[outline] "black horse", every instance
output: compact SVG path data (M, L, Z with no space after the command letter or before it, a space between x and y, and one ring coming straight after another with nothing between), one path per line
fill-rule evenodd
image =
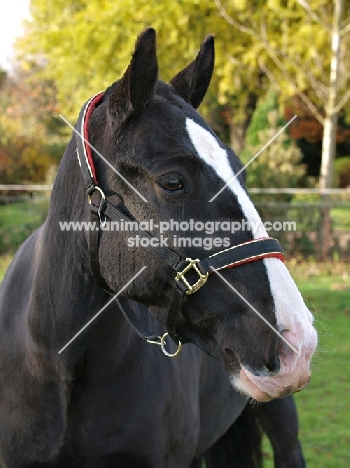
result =
M309 362L317 344L313 320L283 262L282 253L277 241L269 238L245 190L241 163L234 153L220 141L196 111L205 94L211 78L214 59L213 37L206 38L195 61L175 76L169 85L159 81L154 29L147 29L138 39L133 56L123 78L84 105L73 136L62 159L53 188L48 216L43 226L21 246L6 274L0 290L0 464L7 468L43 466L58 467L187 467L205 453L210 465L210 449L226 433L245 408L249 398L264 402L289 395L305 387L310 379ZM90 221L90 229L64 229L63 222ZM248 228L226 230L231 222L250 223ZM181 241L176 221L187 234ZM205 237L199 230L207 221ZM178 355L169 360L164 353ZM107 229L112 222L119 229ZM226 183L228 188L217 195Z
M262 438L262 429L270 440L273 450L275 468L305 468L305 462L298 436L298 422L297 413L293 397L289 396L283 399L276 399L260 405L247 405L239 417L224 435L198 460L198 464L193 466L201 468L204 460L207 468L259 468L263 467Z

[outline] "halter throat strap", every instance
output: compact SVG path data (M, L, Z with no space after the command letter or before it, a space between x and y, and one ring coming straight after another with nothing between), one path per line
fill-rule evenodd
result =
M221 251L201 260L182 257L167 247L159 245L154 247L150 242L148 247L161 262L166 264L174 270L175 276L167 314L166 328L169 335L180 347L182 341L176 332L179 316L183 302L187 296L196 292L204 285L212 271L235 267L250 262L273 257L284 260L283 251L277 239L269 238L254 239ZM102 92L90 98L81 110L76 126L76 151L90 205L90 220L95 229L90 231L89 248L91 267L96 282L107 292L112 295L116 294L107 284L101 273L98 256L101 227L101 216L117 222L129 222L137 232L142 231L142 235L150 239L155 237L146 231L137 229L138 225L137 221L130 217L119 208L106 200L103 192L98 185L92 149L89 145L88 122L93 111L102 100L104 93ZM125 297L117 297L115 301L129 324L140 337L150 343L161 345L163 352L169 356L164 349L164 336L160 337L151 333L140 320L135 313ZM199 278L192 285L185 276L192 268Z

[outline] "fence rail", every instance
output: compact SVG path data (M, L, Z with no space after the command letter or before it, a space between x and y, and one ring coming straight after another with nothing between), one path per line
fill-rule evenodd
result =
M350 195L350 188L338 189L332 189L310 188L249 188L248 191L255 194L302 194L300 195L307 194L330 195Z
M308 194L331 195L350 195L350 186L349 188L339 189L332 189L310 188L248 188L249 193L256 194ZM52 185L38 184L0 184L0 191L49 191L52 189Z
M0 191L49 191L52 189L52 185L34 184L0 184Z
M317 189L283 188L250 188L248 190L263 221L268 222L274 227L267 233L280 240L286 252L288 257L293 256L322 258L320 254L324 245L329 246L329 254L332 258L350 261L350 188L344 189L331 189L325 190ZM0 253L13 252L34 229L44 221L47 212L49 196L52 186L48 184L1 184L0 189ZM322 231L322 211L325 207L329 210L331 221L331 237L326 243ZM286 223L294 222L296 226L296 231L289 231L274 229Z

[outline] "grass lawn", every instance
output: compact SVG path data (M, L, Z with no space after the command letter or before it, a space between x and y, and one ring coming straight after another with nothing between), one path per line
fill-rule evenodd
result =
M12 227L21 225L29 223L32 225L40 224L42 222L43 214L42 212L47 210L48 202L47 198L43 197L39 197L30 201L26 201L4 205L0 207L0 217L2 225L8 227Z
M289 265L295 279L310 309L316 314L316 326L319 333L319 344L317 353L313 361L313 376L310 384L306 389L295 396L298 407L300 426L300 436L308 468L345 468L350 466L350 407L349 403L350 387L350 270L348 265L340 264L333 264L317 266L317 264L306 264L304 265ZM266 467L272 468L271 452L269 446L265 442Z
M319 345L317 353L313 361L313 378L308 388L296 395L300 424L300 438L303 445L304 454L309 468L350 468L350 407L349 403L350 395L350 273L348 265L342 264L334 264L320 265L309 263L301 265L289 265L295 279L310 309L314 311L316 318L316 326L319 332ZM266 440L264 444L265 468L272 468L273 464L271 450ZM2 256L0 260L0 280L10 260L10 256Z
M349 202L348 204L344 206L340 206L336 208L332 208L331 211L331 217L333 221L333 228L336 232L337 230L344 231L350 231L350 225L349 206Z
M8 255L4 255L0 256L0 281L1 281L4 275L6 270L10 263L12 259L12 256Z
M46 216L48 205L48 198L44 196L38 196L36 198L15 203L0 205L0 255L6 253L14 253L23 242L35 230L42 224Z

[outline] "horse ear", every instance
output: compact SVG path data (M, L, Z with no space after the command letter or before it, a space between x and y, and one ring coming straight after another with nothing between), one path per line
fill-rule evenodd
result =
M134 52L130 63L123 77L115 84L114 89L109 99L109 110L113 117L117 117L123 121L132 114L140 113L145 107L155 94L155 87L158 75L158 66L156 52L156 34L154 28L147 28L137 39Z
M214 35L208 35L203 42L199 52L195 60L173 78L170 83L181 96L195 108L199 106L205 95L211 80L214 66Z

